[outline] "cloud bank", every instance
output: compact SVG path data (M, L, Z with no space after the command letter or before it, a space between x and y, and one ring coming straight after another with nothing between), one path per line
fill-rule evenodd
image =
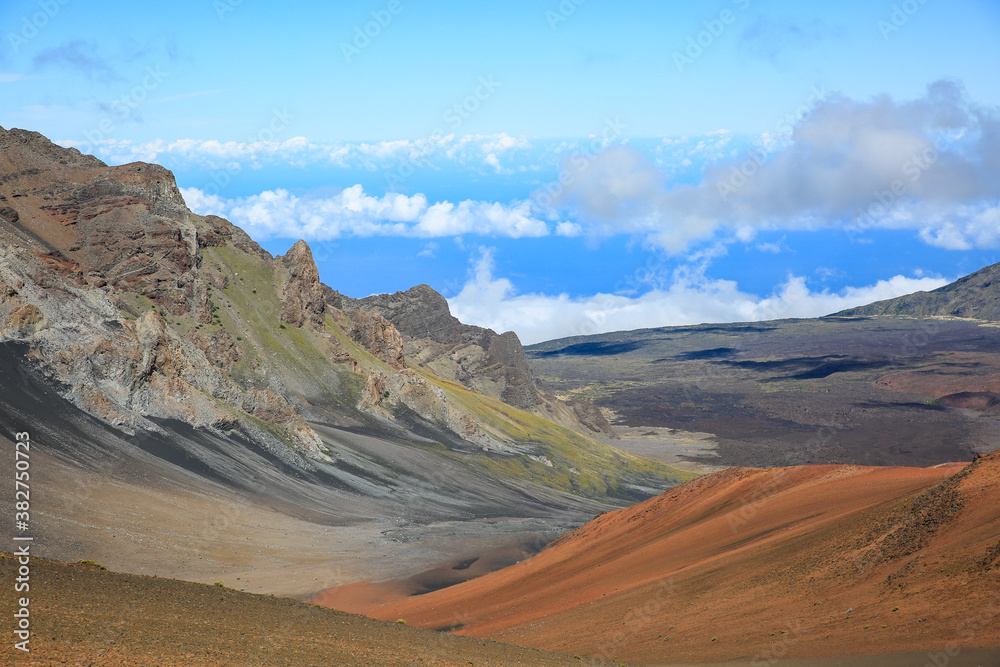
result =
M493 329L499 332L514 330L525 344L572 336L645 328L721 322L743 322L787 318L804 318L822 316L845 309L922 290L932 290L950 282L941 278L896 276L867 286L846 288L836 292L810 290L804 277L791 275L768 296L762 297L741 291L737 282L707 278L702 267L686 266L675 270L670 284L635 297L612 294L599 294L577 298L566 295L519 294L510 279L494 276L494 257L492 249L481 248L471 277L458 294L448 300L452 313L462 321Z
M128 140L106 139L95 141L61 140L60 144L91 153L113 164L123 164L135 161L158 162L173 168L196 168L210 170L260 169L266 166L288 166L353 169L370 172L383 171L405 181L408 170L445 165L458 165L488 173L506 174L529 170L527 155L548 154L547 160L555 163L559 158L547 147L533 152L535 146L525 138L502 133L458 136L453 135L369 142L315 141L303 136L283 138L271 126L284 129L295 116L285 111L275 110L276 124L267 122L243 141L233 140L227 141L194 139L158 140L136 143ZM200 91L186 95L194 96L217 91Z
M331 196L297 196L282 188L243 198L225 199L196 188L180 189L190 210L202 215L214 214L224 217L243 228L255 239L280 238L302 238L310 240L326 240L348 236L393 236L429 238L470 234L516 238L547 236L550 232L548 223L533 216L531 201L516 201L509 204L468 200L456 204L446 201L430 204L424 194L407 195L392 193L377 197L366 194L361 185L355 185ZM569 235L575 229L559 222L555 227L556 233Z
M763 229L815 229L823 227L913 229L927 242L944 247L997 247L1000 236L989 223L997 218L1000 187L1000 110L972 104L958 84L946 80L932 84L923 98L899 104L884 96L862 103L837 95L828 96L795 126L789 143L772 154L754 150L740 159L717 162L707 167L694 185L672 184L667 174L641 152L629 146L617 146L585 159L569 157L562 168L565 185L554 200L554 208L596 234L639 234L655 245L677 253L721 233L747 240ZM540 190L535 197L545 204L545 194Z

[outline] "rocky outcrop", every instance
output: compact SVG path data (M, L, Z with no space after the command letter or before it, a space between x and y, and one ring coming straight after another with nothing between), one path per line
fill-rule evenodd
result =
M428 285L422 284L403 292L375 295L358 300L341 297L346 306L377 312L393 323L402 334L413 339L424 339L443 344L452 344L471 341L484 342L482 338L492 333L488 330L464 324L452 315L446 299Z
M480 393L496 398L516 407L532 412L579 431L614 437L611 427L598 408L582 401L564 402L542 390L535 379L520 341L514 331L498 334L490 329L464 324L452 315L446 299L426 284L406 291L372 296L357 300L332 292L326 295L328 304L378 313L394 325L402 335L404 351L408 360Z
M229 368L243 359L244 355L233 336L228 332L221 329L214 331L196 329L188 336L193 344L204 353L209 363L219 368Z
M278 292L282 301L281 320L300 328L307 325L317 328L322 326L325 308L325 299L317 268L310 249L304 240L298 240L284 256L280 256L275 260L278 267Z
M48 327L48 322L38 307L32 304L16 307L7 317L6 321L0 329L0 335L7 336L11 338L20 339L33 335Z
M281 449L289 446L322 459L319 439L284 397L267 387L241 386L229 376L234 367L245 355L234 336L218 324L205 330L213 315L209 289L226 289L226 275L201 276L202 248L232 244L266 265L273 260L240 230L221 218L202 219L188 212L171 173L163 167L141 163L112 167L77 151L56 146L37 133L0 130L0 339L23 340L31 344L35 356L67 390L67 397L87 411L126 430L156 428L149 418L173 418L196 426L244 429L265 447ZM277 430L262 429L245 415L276 426ZM291 261L293 275L301 275L301 262ZM183 335L174 328L181 325L188 331ZM285 432L285 442L274 434Z
M34 277L39 284L54 277L69 286L111 287L143 295L175 315L190 311L194 305L194 285L197 279L197 234L171 172L159 166L140 163L106 168L101 162L55 146L32 133L13 131L0 135L0 147L4 147L0 163L0 205L10 210L2 217L29 239L44 265Z
M0 126L0 174L23 173L41 169L50 169L55 166L86 168L105 168L106 164L94 156L85 154L74 148L65 148L55 144L38 132L14 128L6 130Z
M241 229L223 218L213 215L207 215L200 219L200 224L197 224L198 232L197 237L198 245L203 248L232 246L241 250L249 255L266 262L270 262L272 258L270 254L254 241ZM220 289L225 286L219 285Z
M403 339L399 332L390 322L380 315L365 311L350 311L348 315L352 323L351 332L352 339L377 358L397 369L402 369L406 367L404 352Z
M376 312L387 319L403 334L404 346L409 360L429 366L436 372L484 394L498 398L521 409L532 410L543 401L516 333L510 332L500 335L491 330L462 323L452 315L445 298L427 285L420 285L407 291L373 296L358 300L344 298L344 307Z
M364 402L369 405L374 406L378 406L382 403L383 399L388 398L390 394L390 385L386 374L373 369L368 371L364 396Z
M498 378L498 384L502 386L500 397L504 402L529 410L543 400L529 368L524 350L516 333L510 331L490 338L487 350L487 359L494 366L488 370L492 377Z

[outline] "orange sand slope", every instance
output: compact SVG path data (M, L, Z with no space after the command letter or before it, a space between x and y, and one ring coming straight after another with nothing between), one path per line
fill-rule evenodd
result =
M840 466L809 466L774 469L730 469L690 482L633 507L601 515L529 560L468 582L424 595L370 602L363 612L382 619L405 619L409 624L544 649L647 664L659 664L742 659L764 664L781 657L849 656L926 651L948 661L949 655L977 647L1000 647L1000 454L1000 450L975 463L923 469ZM321 596L324 603L337 607L336 588Z

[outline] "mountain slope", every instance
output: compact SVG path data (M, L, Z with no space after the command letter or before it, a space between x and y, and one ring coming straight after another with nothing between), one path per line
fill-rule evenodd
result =
M142 163L112 167L30 132L0 129L0 444L11 449L15 432L32 433L32 480L46 490L33 500L38 555L67 560L95 559L119 570L205 582L238 580L247 590L304 597L337 583L402 576L457 559L480 558L496 567L518 560L602 511L644 499L691 476L625 452L474 390L408 360L401 333L380 314L343 303L321 282L308 245L301 241L274 258L227 220L188 212L168 170Z
M379 618L404 618L410 624L537 647L646 664L868 654L1000 646L1000 506L996 503L1000 480L1000 451L969 465L925 469L812 466L763 470L732 469L695 480L633 507L605 514L566 536L525 562L446 589L362 610ZM336 607L335 590L325 598Z
M8 664L53 665L57 664L190 666L237 665L333 665L349 667L376 665L507 666L548 667L579 665L572 657L479 640L460 638L328 610L285 599L243 593L227 588L104 571L95 566L32 559L31 608L34 634L27 657L6 641L0 652ZM9 589L14 587L11 555L0 555L0 584Z
M930 292L923 291L835 313L833 317L861 317L884 316L909 317L953 317L992 321L1000 321L1000 264L994 264Z
M239 229L220 217L195 215L187 209L169 170L141 162L112 168L73 149L59 148L37 133L0 129L0 341L22 341L59 393L80 408L128 434L165 432L158 420L177 421L222 437L248 440L294 468L306 471L321 465L345 465L355 455L333 439L321 437L306 420L404 440L494 475L506 475L616 504L647 496L685 477L666 467L615 451L600 442L527 414L516 406L534 409L536 392L515 335L478 330L491 349L490 363L454 381L408 360L403 338L391 321L322 285L308 245L298 241L284 256L272 257ZM491 383L487 376L504 380L496 400L468 391ZM551 399L564 424L585 430L567 407ZM430 297L424 296L409 306L420 310Z

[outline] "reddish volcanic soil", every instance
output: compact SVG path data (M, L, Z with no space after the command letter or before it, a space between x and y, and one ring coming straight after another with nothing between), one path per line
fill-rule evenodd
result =
M350 588L351 607L385 620L405 619L408 624L555 651L648 664L828 656L856 656L951 650L990 664L1000 664L1000 651L973 652L973 648L1000 647L1000 450L971 465L949 465L927 469L820 466L767 469L732 469L700 478L633 507L600 516L525 562L445 589L417 596L392 595L389 586L374 587L365 605L363 588ZM336 588L321 595L323 604L338 607ZM923 665L926 653L913 658Z
M875 383L879 386L892 391L921 394L937 397L963 393L1000 393L1000 361L992 354L963 353L955 352L941 358L935 358L916 369L901 371L884 376ZM984 409L992 406L969 405L976 409ZM967 407L961 404L952 407Z

